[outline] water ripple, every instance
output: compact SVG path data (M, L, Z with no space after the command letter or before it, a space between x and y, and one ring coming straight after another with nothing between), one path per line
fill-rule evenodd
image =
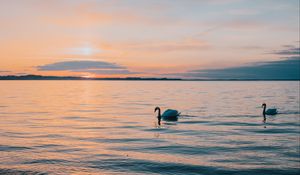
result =
M48 173L37 172L25 170L8 169L0 169L0 174L3 175L47 175Z
M16 146L4 145L0 145L0 151L19 151L33 149L29 147L20 146Z

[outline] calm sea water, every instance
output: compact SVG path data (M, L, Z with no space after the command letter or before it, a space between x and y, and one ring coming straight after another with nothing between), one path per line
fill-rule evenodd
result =
M188 174L240 174L296 174L300 173L299 136L300 128L299 105L299 82L204 82L160 81L0 81L0 174ZM154 109L157 105L163 109L172 108L181 111L182 115L177 122L164 122L158 127ZM263 123L261 104L264 102L279 109L279 114L275 116L268 116Z

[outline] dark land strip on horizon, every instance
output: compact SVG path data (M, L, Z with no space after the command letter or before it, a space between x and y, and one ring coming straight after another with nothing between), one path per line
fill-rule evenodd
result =
M19 75L21 76L13 75L8 75L4 76L0 76L0 80L119 80L138 81L300 81L300 79L234 79L230 78L216 79L195 79L197 78L192 79L172 78L165 78L167 77L162 78L148 77L150 78L144 77L118 77L108 78L110 77L104 78L89 78L85 77L67 76L52 76L32 75Z

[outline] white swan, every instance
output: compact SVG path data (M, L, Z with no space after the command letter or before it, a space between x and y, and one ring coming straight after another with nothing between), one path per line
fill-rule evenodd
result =
M181 114L176 110L172 109L167 109L161 116L161 109L158 107L156 107L154 111L155 113L158 109L158 117L157 115L158 120L158 124L160 125L161 117L163 120L176 121L178 120L178 116Z
M263 110L263 115L276 115L278 112L276 108L271 108L266 110L266 104L264 103L262 104Z

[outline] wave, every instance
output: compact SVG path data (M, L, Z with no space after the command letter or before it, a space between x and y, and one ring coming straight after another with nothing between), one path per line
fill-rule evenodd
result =
M0 169L0 174L3 175L48 175L48 173L38 172L25 170L9 169Z
M279 110L278 113L279 114L300 114L300 111L290 111L292 110L283 111Z
M28 150L33 148L21 146L16 146L4 145L0 145L0 151L6 151L4 152L9 151L15 151Z
M237 175L250 175L254 174L261 175L265 174L280 175L294 175L298 174L300 169L295 168L287 169L283 169L279 167L270 168L240 169L233 169L213 166L199 165L171 162L159 162L141 159L127 158L118 158L114 159L95 160L86 162L88 167L100 170L112 170L116 172L139 173L146 174L150 174L183 175L187 174L192 175L213 175L218 174Z

